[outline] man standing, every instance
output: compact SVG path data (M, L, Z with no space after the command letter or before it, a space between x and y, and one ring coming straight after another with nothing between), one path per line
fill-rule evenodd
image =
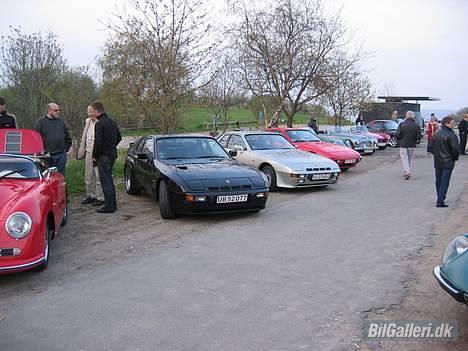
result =
M47 106L47 112L46 116L39 118L36 122L34 128L37 131L41 134L43 140L45 152L50 153L51 157L49 164L50 167L57 167L58 171L64 175L65 175L65 171L67 159L67 153L72 145L72 139L68 127L63 120L59 118L60 110L59 106L55 103L49 103Z
M393 113L391 117L391 120L397 122L398 120L399 114L398 116L398 111L394 110L396 111L393 111Z
M434 165L435 171L437 200L436 207L449 207L445 204L445 200L448 189L452 171L455 165L455 161L458 160L460 147L457 136L453 130L455 123L453 117L445 117L442 121L442 128L433 135L432 142L432 150L434 157Z
M117 207L116 195L114 183L112 175L112 171L117 155L117 146L122 138L117 123L109 117L105 112L104 105L100 102L91 103L92 113L96 117L98 121L95 126L95 136L93 152L93 160L97 166L105 201L104 206L95 211L99 213L112 213L116 211Z
M309 127L314 130L315 133L318 133L318 128L315 118L311 117L313 118L310 118L310 120L308 124L308 128Z
M426 134L427 136L427 152L429 153L432 148L432 146L431 148L432 138L435 133L439 128L439 125L436 117L434 113L431 113L430 118L430 120L427 126L427 130Z
M358 126L363 125L364 123L364 122L363 118L361 114L359 114L355 121L355 125Z
M459 131L460 143L460 154L465 156L466 152L466 148L468 129L468 113L465 113L463 118L459 124L458 127Z
M419 126L415 120L415 114L411 111L407 111L405 120L401 123L398 126L395 137L399 144L400 148L399 150L402 163L403 171L403 177L407 180L409 180L411 176L411 162L416 145L421 138L421 130Z
M104 199L100 181L98 169L93 164L93 152L95 136L95 124L98 122L92 106L88 106L87 111L88 117L83 132L78 154L78 159L85 159L85 181L87 196L82 202L82 204L91 204L94 206L99 206L104 205Z
M5 128L11 128L15 129L17 128L16 117L13 115L8 113L6 109L6 103L4 98L0 96L0 129Z

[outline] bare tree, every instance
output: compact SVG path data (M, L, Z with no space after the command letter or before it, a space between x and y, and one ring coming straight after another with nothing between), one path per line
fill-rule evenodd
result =
M202 85L208 83L210 79L201 80L207 73L213 48L208 41L209 25L203 2L198 0L130 0L131 11L116 15L113 22L108 23L108 28L114 32L107 42L104 55L100 62L103 69L103 81L112 81L121 92L131 96L135 102L136 114L143 114L148 121L165 133L175 129L179 121L179 110L183 101Z
M277 123L280 113L287 115L288 126L292 126L293 118L296 113L302 110L304 104L319 97L336 84L339 79L351 67L334 65L337 53L345 49L349 42L346 30L341 22L340 15L328 16L324 13L320 0L304 0L299 2L291 0L281 0L276 3L269 2L261 8L246 5L244 1L234 12L241 15L241 22L232 26L230 32L240 57L239 62L246 85L256 97L266 94L274 96L277 107L269 125ZM349 63L350 65L360 60L362 55L355 53ZM330 69L330 67L339 67L343 70Z
M55 87L66 67L66 62L63 56L62 48L59 44L56 37L53 33L41 34L43 33L24 34L18 29L11 29L10 34L2 38L1 55L1 75L2 83L9 93L9 106L18 118L21 127L31 128L38 117L45 112L46 104L54 98Z

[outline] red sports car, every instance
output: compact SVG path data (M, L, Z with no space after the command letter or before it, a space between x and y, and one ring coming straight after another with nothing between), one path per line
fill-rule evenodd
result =
M348 169L355 166L361 159L360 154L350 148L329 143L323 142L309 130L298 128L268 128L264 130L267 131L276 132L281 134L298 149L320 155L335 161L339 165L340 169Z
M23 271L29 269L42 270L47 267L49 259L50 240L54 237L61 225L65 224L67 220L66 182L62 174L58 173L57 168L47 168L46 158L43 154L43 144L41 136L36 131L21 129L0 129L0 274Z

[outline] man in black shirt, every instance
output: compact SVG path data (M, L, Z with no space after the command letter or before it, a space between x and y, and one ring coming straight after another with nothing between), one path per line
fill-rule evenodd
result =
M72 145L72 140L69 129L63 120L59 118L60 110L59 106L55 103L49 103L47 106L47 112L46 116L39 118L35 124L34 129L41 134L43 140L45 152L50 153L51 157L49 164L50 167L57 167L58 171L64 175L67 161L67 153Z
M461 121L458 126L459 131L460 143L460 154L465 156L466 152L466 148L468 129L468 113L466 113Z
M6 109L6 103L4 98L0 96L0 129L5 128L11 128L15 129L17 128L16 117L13 115L8 113Z
M100 102L95 102L90 105L92 109L91 113L95 115L98 120L95 126L95 138L93 152L93 160L98 168L99 176L104 196L105 205L95 211L99 213L112 213L116 211L117 207L116 195L114 183L112 175L112 171L117 155L117 146L122 138L117 123L109 117L105 112L104 105Z
M395 137L398 141L399 145L400 157L402 162L403 172L403 177L407 180L409 180L411 176L411 163L416 145L420 141L421 137L421 130L419 126L415 120L415 114L411 111L407 111L405 120L398 125Z

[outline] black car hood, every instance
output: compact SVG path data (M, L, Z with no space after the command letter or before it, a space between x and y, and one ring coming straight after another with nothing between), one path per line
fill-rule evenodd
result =
M192 163L188 163L180 164L175 166L178 174L183 180L200 179L211 179L226 178L249 177L256 177L260 176L256 170L230 161L218 161L220 162Z

